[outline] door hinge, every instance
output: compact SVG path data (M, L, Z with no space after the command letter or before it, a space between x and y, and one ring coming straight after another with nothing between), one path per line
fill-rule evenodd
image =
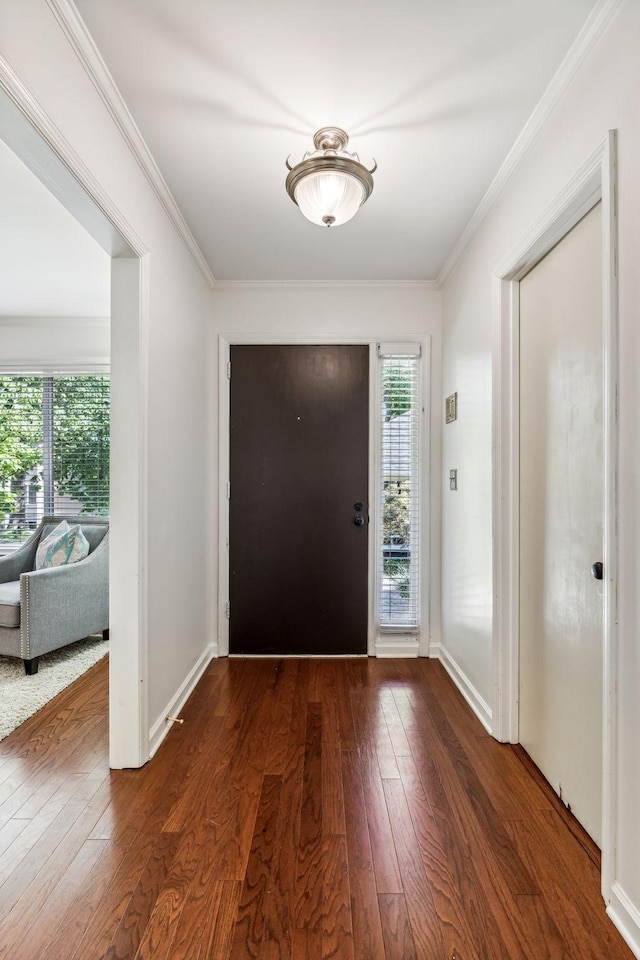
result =
M231 377L231 361L228 361L227 364L227 377L230 381Z
M230 499L230 496L231 484L229 481L227 484L227 499Z
M225 607L225 614L227 619L230 619L230 601L227 601Z

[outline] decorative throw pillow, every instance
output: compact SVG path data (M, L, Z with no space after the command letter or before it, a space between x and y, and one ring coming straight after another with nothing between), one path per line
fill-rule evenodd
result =
M80 525L69 525L62 521L68 529L59 531L60 524L45 541L41 546L45 547L39 566L37 560L37 569L53 567L73 563L85 558L89 552L89 544L81 529Z
M69 526L66 520L62 520L52 531L48 533L46 537L41 539L36 552L35 567L36 570L42 569L44 565L44 559L52 543L58 540L62 534L69 530Z

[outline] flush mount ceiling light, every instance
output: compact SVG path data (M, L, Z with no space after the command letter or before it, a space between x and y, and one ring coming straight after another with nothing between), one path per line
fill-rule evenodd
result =
M346 149L349 139L345 131L335 127L324 127L316 132L313 139L315 151L306 153L301 161L293 167L286 161L289 173L286 179L286 189L291 198L299 207L304 216L313 223L330 227L345 223L352 218L371 193L374 185L372 175L377 168L376 162L370 171L360 162L357 154L348 153Z

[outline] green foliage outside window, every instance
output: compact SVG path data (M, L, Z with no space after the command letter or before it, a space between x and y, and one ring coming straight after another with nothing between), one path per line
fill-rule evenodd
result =
M408 547L410 542L410 480L406 478L401 480L387 481L384 485L383 518L383 544L387 546ZM385 575L394 581L396 587L401 597L405 598L409 596L410 576L410 557L389 555L383 559L383 570Z
M383 374L383 399L385 406L385 419L389 421L411 410L411 403L412 389L410 377L406 369L399 365L385 367Z
M107 515L109 499L109 426L110 398L108 377L91 375L76 376L53 377L53 480L56 497L67 496L80 503L81 512L93 515ZM23 539L34 519L28 513L28 499L44 487L43 376L0 376L0 535L3 540Z
M383 531L383 544L386 552L383 558L383 571L385 576L393 581L396 589L402 598L408 598L410 590L410 556L402 556L402 547L409 548L410 532L411 480L407 477L389 478L384 482L382 523ZM384 368L382 385L385 419L388 422L409 412L412 406L412 383L409 371L401 364L390 364ZM399 554L394 556L393 547L401 548Z
M404 599L408 599L410 592L410 559L388 558L383 560L383 571L385 575L392 580L399 594Z
M25 475L38 467L42 459L42 378L0 376L0 515L12 513L17 509L21 491L20 482Z
M56 378L54 389L54 444L53 448L54 476L57 493L71 497L83 504L83 512L92 515L108 515L110 396L108 377L75 376L66 378Z
M383 521L383 538L385 543L407 544L409 540L410 520L409 506L411 501L411 487L409 478L399 480L387 481L384 485Z

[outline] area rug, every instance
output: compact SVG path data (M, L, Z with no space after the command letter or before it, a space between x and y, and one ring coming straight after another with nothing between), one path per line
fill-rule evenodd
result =
M40 657L38 674L26 677L22 660L0 656L0 741L107 654L109 642L100 636L93 636Z

